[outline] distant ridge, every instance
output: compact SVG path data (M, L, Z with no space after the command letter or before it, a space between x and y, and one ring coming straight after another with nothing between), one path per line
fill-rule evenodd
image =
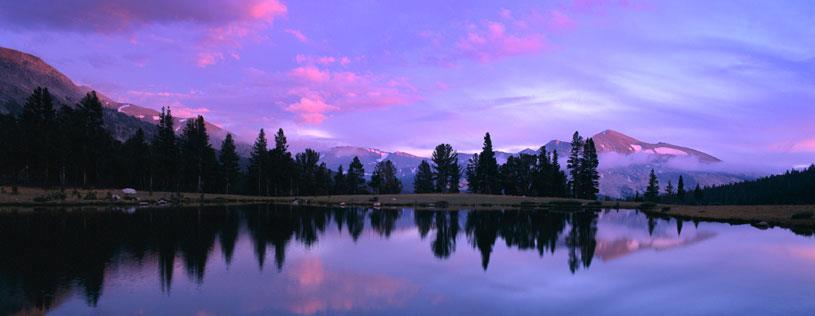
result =
M8 48L0 47L0 113L16 113L21 110L26 99L36 87L43 87L48 88L58 105L65 105L72 106L76 103L87 93L94 89L77 85L68 77L55 68L36 56ZM118 140L122 140L132 134L138 128L145 129L149 134L158 120L159 111L133 104L117 102L97 90L97 94L106 109L106 126ZM207 122L207 130L215 140L223 139L227 132L216 125ZM176 117L176 126L180 131L184 119ZM213 141L215 146L221 143Z

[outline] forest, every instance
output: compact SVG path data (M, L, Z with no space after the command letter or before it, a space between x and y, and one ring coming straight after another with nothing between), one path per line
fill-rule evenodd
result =
M331 170L320 159L320 153L312 148L293 154L289 150L285 132L280 128L273 136L273 144L269 144L265 130L260 130L249 154L247 167L242 168L233 135L227 135L217 150L212 146L203 116L184 121L184 126L177 128L170 108L162 108L156 133L150 138L140 129L123 142L116 140L104 126L103 106L95 92L88 93L75 105L56 108L54 99L47 89L37 87L27 99L20 115L0 114L0 153L0 184L11 186L13 192L20 186L51 188L133 188L144 191L220 193L273 196L367 194L399 194L404 189L394 164L389 160L380 161L369 174L356 156L346 168ZM565 171L560 164L558 151L549 152L542 146L536 155L526 154L511 157L503 164L497 163L490 134L485 135L482 151L474 155L464 167L460 165L457 152L449 143L436 146L430 161L424 160L418 165L413 188L415 193L459 193L464 187L470 193L533 196L571 197L589 199L597 199L599 183L597 150L591 138L585 139L575 132Z

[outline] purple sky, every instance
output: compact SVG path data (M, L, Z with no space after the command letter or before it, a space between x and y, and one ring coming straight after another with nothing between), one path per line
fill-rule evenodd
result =
M378 1L194 0L172 1L33 0L0 2L0 45L36 54L81 84L88 85L116 99L155 108L169 104L178 115L201 113L249 143L259 128L284 128L295 143L346 144L425 154L439 142L449 142L463 152L479 149L483 133L490 130L497 148L512 150L538 146L552 139L568 139L574 129L590 135L610 127L649 142L664 141L696 148L730 161L758 164L796 165L815 161L815 5L810 1L643 1L637 0L513 1Z

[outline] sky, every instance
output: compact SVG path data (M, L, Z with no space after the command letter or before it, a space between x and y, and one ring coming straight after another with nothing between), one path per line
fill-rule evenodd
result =
M664 141L705 151L726 161L791 166L815 162L815 4L810 1L565 0L561 1L414 1L160 0L35 0L23 1L1 0L0 5L0 45L37 55L76 81L121 101L157 109L169 105L177 116L201 115L236 134L240 140L251 143L260 128L272 130L283 128L293 143L321 146L346 144L427 155L437 143L449 143L463 153L479 150L484 132L490 132L496 147L507 151L539 146L553 139L568 140L575 129L588 136L610 128L648 142Z

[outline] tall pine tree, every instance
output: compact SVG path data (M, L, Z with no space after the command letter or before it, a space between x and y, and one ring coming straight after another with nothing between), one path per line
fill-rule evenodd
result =
M361 162L357 156L355 156L352 161L350 165L347 173L346 178L348 189L348 194L363 194L367 193L366 183L364 173L364 168Z
M258 136L253 145L250 155L248 172L248 176L247 176L249 192L258 195L269 195L269 182L267 176L267 170L269 162L267 145L267 141L264 129L260 129Z
M680 175L678 180L676 197L677 199L680 203L684 203L686 198L686 191L684 183L684 180L682 175Z
M479 155L479 160L476 172L479 186L479 193L488 194L500 194L500 180L497 161L495 155L490 134L486 133L483 144L482 151Z
M150 192L155 188L162 190L174 190L177 178L178 164L178 151L174 126L174 121L170 108L162 108L159 119L158 130L152 142L152 174L150 184Z
M658 202L659 196L659 183L657 178L653 169L652 169L649 175L649 183L644 196L644 199L649 202Z
M435 188L433 177L433 172L430 165L426 160L422 160L417 169L416 174L414 178L414 192L419 194L424 193L430 193L434 192Z
M458 162L458 153L448 144L440 144L435 149L432 155L433 168L434 170L433 177L435 181L435 192L444 193L454 193L458 192L459 179L460 175L460 168Z
M580 165L584 143L582 136L576 131L573 135L570 154L567 161L567 168L570 176L568 184L571 196L577 198L581 187L582 187L580 172L582 169Z
M242 175L239 164L239 160L240 158L236 151L236 148L234 140L231 134L227 134L221 145L221 148L219 154L219 167L222 183L221 183L224 194L229 194L238 191L237 187L240 182Z
M391 160L383 160L385 161L378 162L372 174L370 183L373 193L382 194L397 194L401 192L402 188L402 184L398 177L396 168Z
M585 199L596 199L599 191L599 172L598 174L599 161L593 139L590 138L585 141L584 146L578 167L579 171L577 176L580 180L575 187L578 188L577 193L577 197Z

